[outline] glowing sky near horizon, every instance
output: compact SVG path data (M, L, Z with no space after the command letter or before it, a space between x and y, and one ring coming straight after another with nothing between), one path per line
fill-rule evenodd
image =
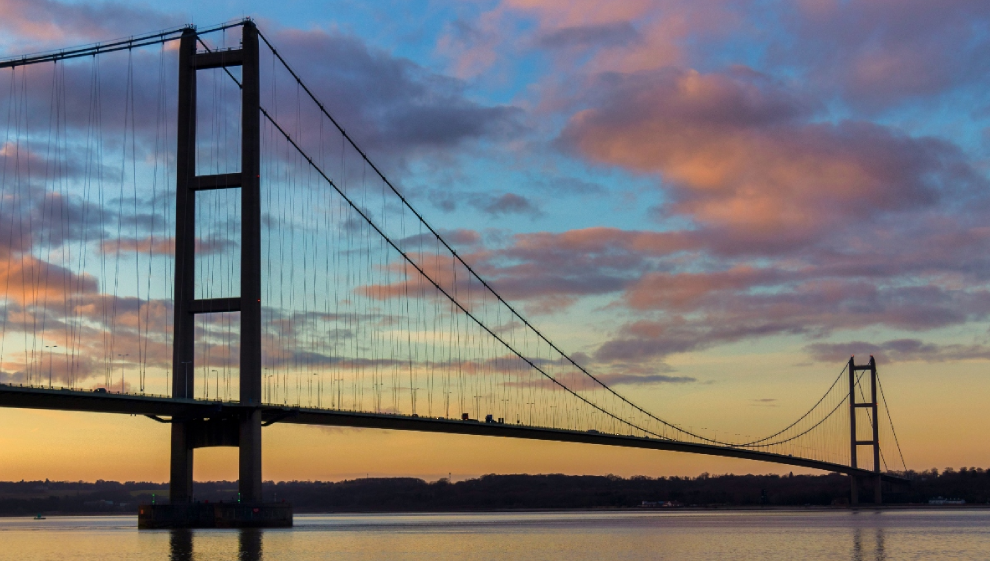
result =
M463 253L537 325L594 371L623 377L616 389L682 425L722 431L772 432L805 411L826 389L850 355L876 355L908 467L990 466L987 445L990 344L990 100L987 89L990 4L980 0L826 0L721 2L716 0L319 2L106 3L0 0L0 57L79 44L193 22L201 26L246 16L304 58L291 61L303 76L322 76L326 65L354 63L336 93L348 111L336 116L389 171L431 223L476 234ZM419 434L277 426L265 429L265 478L337 479L368 474L435 477L520 472L603 473L657 475L784 471L789 468L676 454ZM139 418L1 409L0 479L167 479L168 428ZM197 452L196 479L236 478L236 452L226 449ZM457 119L443 117L436 99L456 110Z

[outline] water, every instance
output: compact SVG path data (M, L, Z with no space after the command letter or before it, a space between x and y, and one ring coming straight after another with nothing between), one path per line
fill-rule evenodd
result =
M45 560L147 560L198 561L221 560L286 561L329 560L342 561L417 560L440 561L551 560L577 561L666 559L675 560L859 560L990 559L990 510L967 510L826 511L644 512L519 513L392 515L297 515L294 529L254 530L137 531L135 517L59 517L39 521L23 518L0 518L0 559L24 561Z

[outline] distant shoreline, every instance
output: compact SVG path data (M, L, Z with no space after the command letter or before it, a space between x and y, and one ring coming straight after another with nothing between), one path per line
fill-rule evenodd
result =
M990 509L990 504L940 505L918 504L900 504L875 506L870 503L853 508L846 506L767 506L763 507L745 506L696 506L649 508L635 507L613 508L539 509L452 510L438 511L425 510L411 511L352 510L319 511L303 510L296 509L294 515L436 515L511 514L618 513L666 514L712 512L823 512L868 511L937 510L950 510L957 511ZM130 512L46 512L42 514L47 518L137 517L137 510ZM33 519L35 515L13 514L0 514L0 519L26 518Z
M573 476L552 474L544 475L489 475L453 483L446 479L430 482L415 478L365 478L336 482L265 482L262 489L265 501L291 503L296 513L349 514L575 512L665 512L820 510L850 509L850 478L837 474L811 475L706 475L694 478L660 477ZM168 501L169 491L165 484L145 482L57 482L47 481L0 482L0 516L71 515L135 514L139 505ZM882 494L883 510L923 509L952 510L986 508L990 502L990 471L966 468L956 471L912 473L910 484L884 484ZM229 503L239 500L236 481L195 482L193 499L200 502ZM874 487L869 480L859 483L860 510L873 509ZM945 500L964 501L964 504L928 504Z

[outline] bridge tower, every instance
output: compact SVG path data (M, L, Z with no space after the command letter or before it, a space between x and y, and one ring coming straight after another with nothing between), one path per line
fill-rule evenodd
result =
M242 502L262 502L261 441L261 300L259 49L257 28L252 21L244 21L241 49L197 53L197 31L191 27L184 30L179 46L175 262L174 299L173 395L175 399L192 399L194 395L195 315L205 313L240 312L240 401L243 412L231 417L173 419L171 437L170 502L174 504L189 503L192 499L194 448L212 446L239 446L239 489ZM241 250L240 295L236 297L205 299L195 299L195 247L196 195L199 190L241 188ZM216 175L196 175L196 126L197 70L241 66L241 172Z
M873 471L876 475L874 485L874 503L878 505L882 504L878 407L877 390L877 372L875 358L871 355L868 365L856 365L854 357L851 357L848 364L850 421L851 451L850 464L853 468L858 468L858 447L863 446L871 446L873 454ZM866 408L870 411L870 417L872 421L872 438L868 440L858 440L857 425L857 409ZM857 374L861 371L868 371L870 376L870 402L857 402ZM851 497L850 501L852 505L858 504L858 489L859 477L850 474L851 488Z

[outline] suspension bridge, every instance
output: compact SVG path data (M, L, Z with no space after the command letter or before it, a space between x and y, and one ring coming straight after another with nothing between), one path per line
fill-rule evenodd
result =
M458 249L458 235L428 224L399 185L388 178L333 115L333 100L323 100L250 19L202 29L190 26L86 46L0 60L0 117L5 121L0 157L0 240L2 308L0 331L0 406L138 415L171 425L170 505L193 504L193 450L210 446L239 446L239 487L242 504L262 506L261 427L276 423L361 427L561 441L733 457L849 474L855 504L860 481L870 481L879 504L882 481L900 481L895 468L906 469L874 360L836 365L834 380L797 420L767 435L734 440L687 427L639 405L577 362L499 293Z

